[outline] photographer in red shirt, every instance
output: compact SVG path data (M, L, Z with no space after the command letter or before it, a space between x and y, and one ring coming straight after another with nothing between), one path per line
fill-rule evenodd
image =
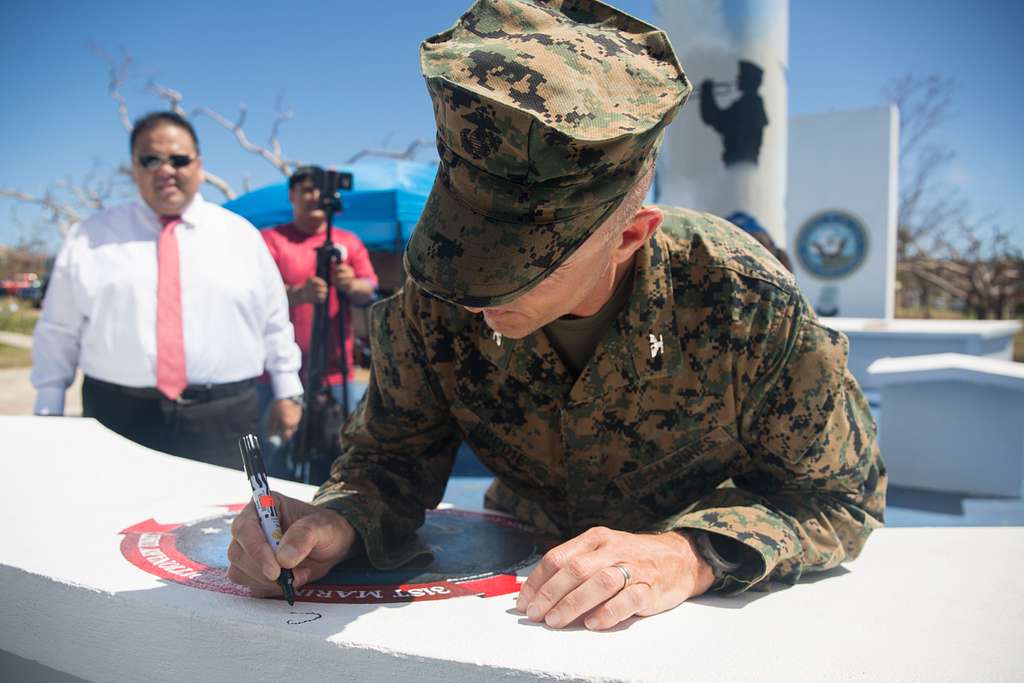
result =
M313 177L317 170L314 166L304 166L297 169L289 179L289 197L293 210L293 221L262 231L262 235L283 279L288 299L290 318L294 328L296 341L302 352L304 371L310 350L315 303L322 303L327 297L329 284L317 276L317 250L324 242L328 219L320 201L320 192ZM365 305L373 301L378 280L365 246L354 233L332 226L331 238L343 257L333 267L331 283L345 298L347 305ZM338 297L331 296L328 305L327 382L336 400L342 402L342 382L351 382L354 365L353 351L354 347L350 310L345 311L346 329L344 350L349 377L342 377ZM288 476L283 457L276 457L268 453L268 472L274 476ZM350 391L350 401L358 398Z

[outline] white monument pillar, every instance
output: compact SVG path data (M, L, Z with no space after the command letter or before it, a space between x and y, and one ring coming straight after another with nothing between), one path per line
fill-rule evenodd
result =
M739 222L752 220L768 232L779 247L786 244L785 206L787 157L788 0L654 0L658 23L668 34L683 67L696 89L680 116L668 130L658 165L658 202L703 210Z

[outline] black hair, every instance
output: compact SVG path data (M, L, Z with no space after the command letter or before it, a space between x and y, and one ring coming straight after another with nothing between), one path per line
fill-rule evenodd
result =
M164 125L172 125L184 129L191 137L194 143L197 155L199 151L199 143L194 128L188 120L173 111L159 111L146 114L135 121L130 136L130 153L134 154L134 147L139 135Z
M314 176L318 173L323 173L323 171L320 167L313 165L306 165L298 167L289 178L288 185L290 191L298 184L309 178Z

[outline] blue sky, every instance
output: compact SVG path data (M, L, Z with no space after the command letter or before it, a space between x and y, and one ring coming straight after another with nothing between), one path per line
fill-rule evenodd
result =
M282 129L281 140L289 156L326 164L339 163L364 147L402 147L414 138L433 138L430 103L418 70L418 42L447 27L469 6L469 0L396 0L392 2L179 2L168 5L104 1L79 2L43 0L31 3L4 3L0 11L0 86L4 95L0 116L0 185L40 194L53 179L84 177L94 165L108 170L128 160L127 138L107 93L107 67L87 48L93 40L114 55L122 49L133 55L135 67L123 90L134 116L162 106L144 87L149 77L184 92L186 107L206 105L233 119L240 101L249 105L248 133L256 142L265 142L279 95L297 116ZM884 84L905 73L950 75L959 83L954 116L939 132L957 156L948 174L978 212L999 211L998 222L1024 247L1024 175L1020 170L1024 141L1019 120L1024 107L1024 91L1016 65L1024 62L1024 47L1016 34L1024 24L1024 2L925 0L898 2L875 0L792 0L790 4L790 114L799 114L878 105ZM206 166L240 190L246 175L255 187L282 178L268 163L241 151L229 133L202 118L196 122ZM27 235L11 218L9 201L0 199L0 244L14 244ZM620 0L616 5L644 19L655 21L651 0ZM29 227L35 212L21 207L17 213ZM204 194L219 199L210 187Z

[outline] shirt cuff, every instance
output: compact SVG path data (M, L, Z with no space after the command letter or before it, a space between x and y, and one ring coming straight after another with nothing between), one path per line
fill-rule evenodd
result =
M271 374L271 381L273 389L274 399L280 399L303 394L303 388L297 372L285 372L283 373Z
M334 492L317 493L313 501L314 505L335 511L346 519L362 540L367 559L374 568L381 571L389 571L402 566L420 557L433 555L432 551L421 541L417 535L398 541L385 532L383 520L383 506L382 502L369 503L360 496Z
M58 416L63 415L65 398L65 389L61 388L39 388L33 410L34 415Z

